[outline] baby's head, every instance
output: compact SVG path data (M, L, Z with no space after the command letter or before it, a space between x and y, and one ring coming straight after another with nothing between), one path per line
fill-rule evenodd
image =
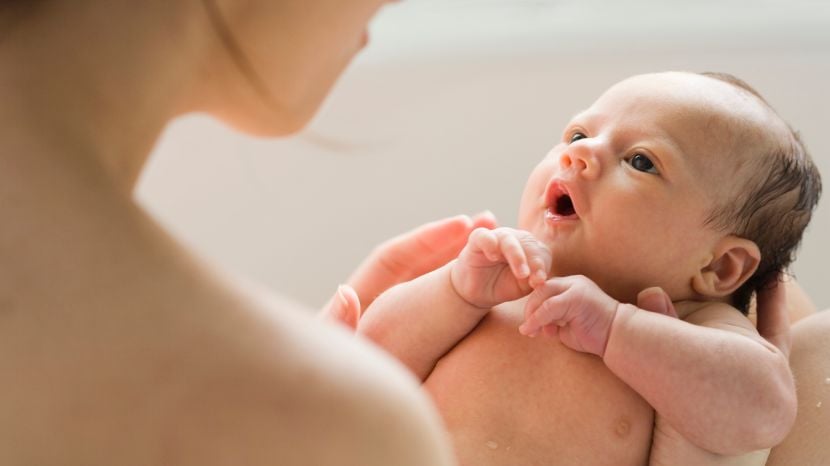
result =
M638 291L651 286L662 286L673 299L723 300L745 310L753 291L789 264L820 195L820 176L798 137L753 89L729 75L673 72L638 76L621 81L603 94L589 109L575 116L566 128L560 141L534 170L527 183L520 208L519 223L549 245L554 252L553 275L585 274L618 300L633 302Z

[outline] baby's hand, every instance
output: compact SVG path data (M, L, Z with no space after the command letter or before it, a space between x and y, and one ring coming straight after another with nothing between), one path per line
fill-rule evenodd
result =
M505 228L499 228L491 230L479 227L470 234L467 244L460 254L451 271L451 284L460 297L476 307L487 308L525 296L535 287L544 283L551 265L551 251L527 231Z
M541 331L552 336L558 336L563 344L578 351L592 353L602 357L604 352L619 302L610 297L591 280L583 276L570 276L550 279L543 285L536 288L527 301L525 308L525 322L518 328L523 335L534 336Z

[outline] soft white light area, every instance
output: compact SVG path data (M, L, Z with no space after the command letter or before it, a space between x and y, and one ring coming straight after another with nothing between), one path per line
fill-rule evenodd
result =
M314 305L322 304L375 244L420 223L448 215L492 209L506 226L515 223L519 196L528 173L550 147L571 115L589 105L609 85L632 74L672 69L729 71L743 78L757 88L778 111L800 131L826 178L830 177L830 145L826 136L830 118L830 10L825 1L656 1L406 0L385 8L372 24L371 45L356 59L306 133L286 140L256 140L236 133L205 117L188 117L172 125L155 152L140 184L138 197L159 220L205 255ZM798 278L820 307L830 308L830 291L826 279L830 255L830 201L824 200L806 237L795 269Z
M706 0L702 1L654 0L630 0L626 1L594 0L408 0L401 4L385 9L374 24L373 31L378 39L363 58L387 60L422 53L430 55L462 52L477 54L500 52L519 53L542 49L569 51L596 49L626 51L634 47L648 51L665 50L681 45L695 47L727 45L731 47L768 50L797 46L826 50L830 40L830 8L824 0Z

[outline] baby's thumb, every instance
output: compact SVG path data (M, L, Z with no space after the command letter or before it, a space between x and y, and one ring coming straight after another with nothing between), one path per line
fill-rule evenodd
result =
M361 313L361 308L359 299L354 289L347 285L340 285L335 294L324 307L319 316L322 320L333 322L338 322L345 325L352 330L356 329Z
M661 287L651 287L640 292L637 296L637 307L638 307L644 310L661 314L676 318L678 318L678 315L674 306L669 297Z

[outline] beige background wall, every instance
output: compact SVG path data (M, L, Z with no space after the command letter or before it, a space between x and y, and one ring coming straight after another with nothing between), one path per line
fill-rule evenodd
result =
M635 73L673 69L728 71L752 83L802 134L830 186L830 9L825 1L724 1L408 0L385 10L372 25L372 43L354 63L307 132L288 140L258 140L239 135L204 117L186 117L172 126L161 141L139 185L138 197L160 221L207 256L312 305L320 305L374 245L396 233L437 217L491 209L506 226L515 224L519 196L527 174L557 138L571 115L590 104L608 85ZM809 231L794 270L807 291L822 308L830 308L827 265L830 261L830 200L824 199Z

